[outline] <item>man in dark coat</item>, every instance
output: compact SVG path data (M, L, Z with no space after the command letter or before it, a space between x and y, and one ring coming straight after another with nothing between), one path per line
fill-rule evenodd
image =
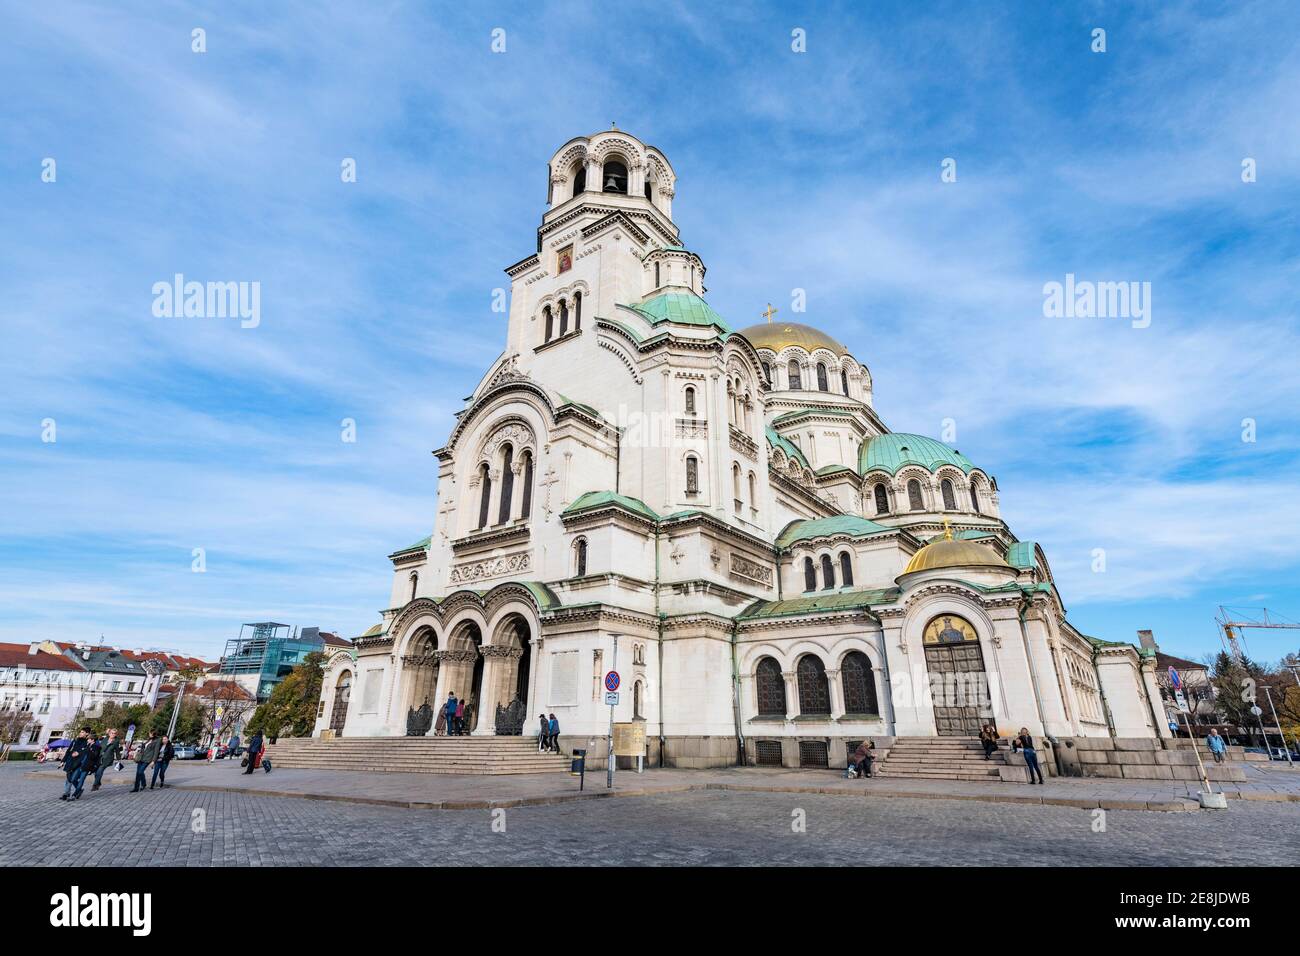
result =
M101 748L99 764L95 772L95 780L92 791L100 789L105 770L121 757L122 747L116 727L108 731L107 737L101 744Z
M446 716L447 726L447 732L449 736L457 734L456 721L456 716L458 703L454 693L455 692L451 692L444 707L444 712Z
M76 737L65 751L63 767L66 776L64 792L60 799L66 801L72 799L74 791L79 793L84 781L85 772L84 768L85 762L89 754L90 742L90 727L83 727Z
M261 733L259 732L253 735L249 742L247 750L247 766L244 772L247 775L253 773L256 768L257 759L257 755L261 753L263 745L263 739Z
M146 741L140 745L135 757L136 773L132 793L143 791L147 789L146 771L149 765L157 759L160 747L158 736L156 731L151 730Z

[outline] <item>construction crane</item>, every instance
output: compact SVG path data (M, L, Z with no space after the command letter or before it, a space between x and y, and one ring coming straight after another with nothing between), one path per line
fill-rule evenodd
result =
M1300 629L1300 624L1278 615L1273 615L1265 608L1232 608L1220 605L1216 621L1222 630L1225 648L1233 660L1239 664L1244 663L1245 659L1239 640L1239 631L1248 628L1265 628Z

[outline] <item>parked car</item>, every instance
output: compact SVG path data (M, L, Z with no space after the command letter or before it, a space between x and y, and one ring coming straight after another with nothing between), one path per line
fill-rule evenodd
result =
M179 743L174 745L174 759L181 760L199 759L205 756L205 752L200 750L194 744Z

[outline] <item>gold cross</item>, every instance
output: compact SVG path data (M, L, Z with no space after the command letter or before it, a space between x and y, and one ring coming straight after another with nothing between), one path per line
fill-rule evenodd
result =
M779 311L779 309L774 309L769 301L767 305L767 310L763 313L759 313L767 318L768 323L771 323L772 319L772 315Z
M949 520L946 516L943 520L945 540L953 541L953 534Z

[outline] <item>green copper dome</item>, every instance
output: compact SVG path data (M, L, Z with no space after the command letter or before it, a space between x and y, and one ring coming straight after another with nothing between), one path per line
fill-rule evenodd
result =
M730 333L731 329L725 320L700 297L690 292L664 292L652 296L635 305L627 306L641 315L654 326L664 322L701 326L712 326L724 333Z
M877 436L867 441L862 448L859 460L859 472L863 474L874 469L882 469L894 474L905 465L918 464L932 471L945 464L956 466L968 474L974 467L973 463L959 452L940 442L921 435L901 433L890 433Z

